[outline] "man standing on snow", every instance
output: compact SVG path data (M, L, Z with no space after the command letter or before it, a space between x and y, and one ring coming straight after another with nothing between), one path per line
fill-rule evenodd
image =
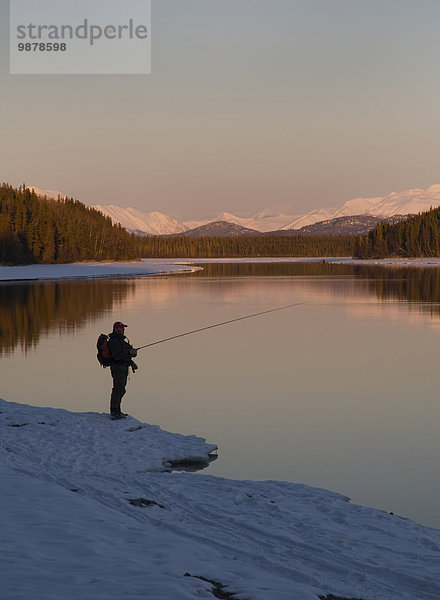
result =
M113 380L113 388L111 393L110 410L112 419L118 419L125 418L127 415L121 412L121 401L126 392L126 386L129 367L132 366L133 372L138 368L132 360L138 353L128 342L124 334L126 325L119 321L114 323L113 327L113 331L109 336L108 346L113 360L113 364L111 364L111 372Z

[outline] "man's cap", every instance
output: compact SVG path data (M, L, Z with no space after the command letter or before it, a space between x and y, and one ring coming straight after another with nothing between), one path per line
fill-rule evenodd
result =
M115 322L113 326L113 329L119 328L123 328L127 327L127 325L122 323L122 322L117 321L119 322Z

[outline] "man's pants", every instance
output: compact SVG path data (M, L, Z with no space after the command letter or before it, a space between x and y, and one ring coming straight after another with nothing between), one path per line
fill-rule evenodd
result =
M110 411L112 414L121 412L120 405L122 399L126 392L126 386L128 375L129 365L121 365L115 364L111 366L111 372L113 380L113 387L111 395L110 406Z

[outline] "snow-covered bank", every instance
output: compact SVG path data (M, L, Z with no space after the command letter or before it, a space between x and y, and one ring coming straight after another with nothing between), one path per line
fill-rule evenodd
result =
M440 258L398 259L357 260L347 257L332 257L318 258L296 257L251 257L247 258L218 258L182 259L178 258L170 259L143 259L138 261L120 262L96 262L46 265L0 266L0 281L45 280L116 277L133 277L190 272L200 269L195 265L202 265L208 263L314 263L324 261L333 264L364 265L391 266L434 267L440 267Z
M440 258L432 258L426 257L424 258L395 258L373 259L367 259L337 258L333 258L325 259L325 261L334 264L368 265L373 265L389 267L440 267Z
M250 257L246 258L225 258L178 259L173 259L174 263L192 265L201 265L207 263L319 263L357 265L372 265L392 267L405 267L409 266L416 267L436 267L440 268L440 258L396 258L374 259L356 259L349 257Z
M119 262L95 262L60 264L14 266L0 266L0 281L43 280L115 277L128 277L152 275L159 275L183 272L191 272L198 269L187 264L179 264L175 261L149 259L137 261Z
M0 496L2 571L0 597L9 600L138 599L161 600L213 598L213 584L203 579L220 582L240 600L314 600L327 593L366 600L437 600L440 596L440 532L383 512L350 504L346 497L331 492L290 483L233 481L199 474L165 472L171 463L187 460L207 461L216 447L196 437L171 434L129 418L114 422L102 413L79 413L15 404L0 400L0 443L2 490Z

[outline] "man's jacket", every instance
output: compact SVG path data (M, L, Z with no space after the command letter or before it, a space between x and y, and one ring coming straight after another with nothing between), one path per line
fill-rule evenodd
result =
M115 363L116 364L129 366L133 358L129 351L133 348L128 342L123 334L118 334L113 332L109 334L109 340L108 344L110 352Z

